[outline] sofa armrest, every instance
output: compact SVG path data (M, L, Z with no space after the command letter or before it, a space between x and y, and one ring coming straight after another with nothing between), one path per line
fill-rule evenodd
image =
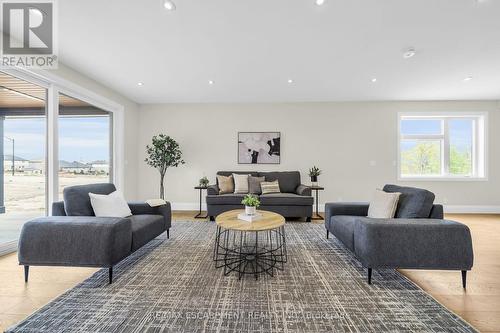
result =
M296 194L303 196L311 196L311 188L308 186L302 184L298 186L296 190Z
M357 220L354 226L354 234L355 254L365 267L378 268L384 267L388 268L429 269L447 269L470 270L473 264L473 250L470 229L465 225L454 221L438 219L384 219L365 218Z
M64 207L64 203L63 201L59 201L57 202L53 202L52 205L52 216L66 216L66 213Z
M218 185L214 184L215 185L209 185L207 188L207 195L217 195L219 194L219 190Z
M358 216L362 216L366 217L368 214L369 203L357 202L340 202L336 203L325 203L325 223L329 223L332 216L339 215Z
M164 205L152 207L148 204L144 202L129 202L128 204L130 208L133 215L162 215L164 219L165 225L165 230L171 228L171 206L169 202Z
M131 253L132 228L130 219L124 218L102 217L66 216L40 218L24 223L19 240L18 253L19 263L23 265L50 265L73 266L108 267L117 263Z

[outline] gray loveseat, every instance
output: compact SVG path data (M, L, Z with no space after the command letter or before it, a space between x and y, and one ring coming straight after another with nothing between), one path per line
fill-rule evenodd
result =
M443 219L443 206L433 204L434 194L426 190L408 187L402 187L394 185L385 185L384 192L402 192L394 219L367 218L369 203L327 203L325 207L325 225L327 232L327 239L330 232L353 252L364 267L368 268L368 283L371 284L372 269L385 268L457 270L462 271L462 285L466 288L466 273L473 267L473 252L471 234L467 226L457 222Z
M145 203L128 203L133 215L126 218L104 217L95 217L88 193L109 194L116 190L114 184L94 184L68 187L63 190L64 202L54 202L52 208L52 216L35 219L24 224L20 235L18 256L19 264L25 266L25 281L28 281L29 266L68 266L91 267L105 267L109 269L109 283L112 283L113 266L150 241L166 231L168 238L171 225L171 210L169 202L165 205L154 208Z
M220 171L216 175L228 176L234 174L248 174L255 177L265 177L265 181L273 181L278 180L281 193L260 195L259 198L261 202L259 209L275 212L280 214L285 217L303 217L310 221L312 214L313 199L310 187L301 184L301 179L299 171L268 172ZM245 194L219 194L218 184L208 186L206 201L207 205L207 213L211 220L221 213L231 210L244 208L241 202Z

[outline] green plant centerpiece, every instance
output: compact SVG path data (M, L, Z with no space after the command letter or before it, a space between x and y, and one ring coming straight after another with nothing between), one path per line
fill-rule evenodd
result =
M199 180L199 186L202 187L208 187L209 183L209 179L205 176L203 177Z
M241 203L246 206L245 207L245 211L246 215L255 215L256 211L256 209L260 206L260 202L259 198L255 195L251 194L246 194Z
M164 134L161 134L153 136L151 145L146 145L146 151L147 155L145 162L159 171L160 175L160 198L164 199L165 195L164 186L164 180L167 169L171 167L177 167L185 162L182 158L182 152L178 143L173 139L171 137Z
M313 184L313 185L317 185L318 179L318 177L322 172L318 167L314 166L313 167L309 169L309 175Z

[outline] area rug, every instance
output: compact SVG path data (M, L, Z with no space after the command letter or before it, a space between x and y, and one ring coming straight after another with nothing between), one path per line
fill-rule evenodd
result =
M476 332L473 328L438 303L401 274L394 270L375 271L372 286L366 283L366 271L346 248L333 237L326 239L324 225L292 222L286 224L288 259L284 271L277 272L274 277L262 276L257 281L249 275L239 281L236 275L224 276L222 269L216 269L212 260L215 223L174 222L169 240L161 236L116 266L114 283L108 286L107 270L102 270L56 299L7 332L243 332Z

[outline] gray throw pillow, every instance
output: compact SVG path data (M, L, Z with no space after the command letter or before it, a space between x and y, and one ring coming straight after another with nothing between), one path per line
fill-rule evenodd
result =
M261 187L261 183L265 181L265 177L258 177L250 176L248 177L249 189L249 193L251 194L255 194L260 195L262 192Z
M383 191L390 193L400 192L398 205L395 216L397 218L429 218L431 210L432 210L435 197L434 193L424 189L410 187L406 187L388 184L384 186Z

